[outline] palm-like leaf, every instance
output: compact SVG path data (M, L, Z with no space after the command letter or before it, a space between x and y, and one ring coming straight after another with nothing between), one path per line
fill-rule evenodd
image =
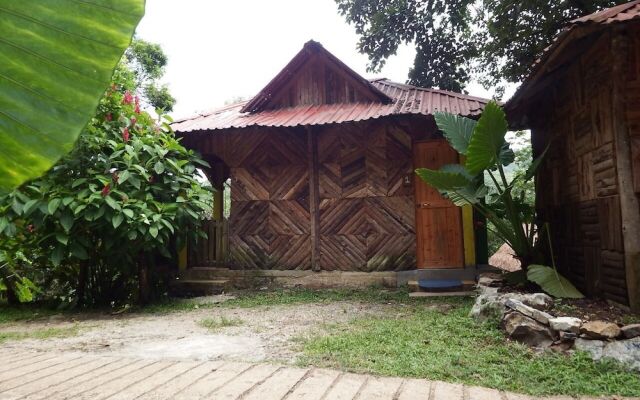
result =
M472 175L476 175L486 169L493 167L499 159L499 157L505 142L505 137L508 127L504 111L493 101L487 104L477 124L468 146L467 151L466 168Z
M68 0L48 1L26 0L0 0L0 160L0 191L8 191L44 173L63 155L70 150L82 130L94 113L98 103L109 83L115 66L128 46L136 26L144 13L144 0L96 0L86 1Z
M470 140L476 126L477 122L471 119L450 113L437 112L433 114L438 127L444 134L444 135L452 147L462 155L466 155Z
M554 297L565 298L583 298L584 296L574 285L552 268L547 266L534 264L529 266L527 270L527 278L531 281L537 284L546 292Z
M465 187L472 183L468 175L461 171L443 170L433 170L425 168L421 168L416 170L417 175L428 184L440 191L447 191Z

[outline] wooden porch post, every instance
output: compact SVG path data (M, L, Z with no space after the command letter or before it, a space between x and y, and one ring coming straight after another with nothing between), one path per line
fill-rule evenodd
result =
M310 215L311 263L313 271L321 271L320 258L320 234L319 211L319 171L318 148L317 132L313 132L312 128L308 126L306 128L307 138L309 171Z
M629 61L629 39L623 27L613 30L611 51L613 59L613 91L612 96L613 118L613 125L615 144L617 173L621 212L627 288L630 307L634 311L640 311L640 205L634 190L631 151L631 144L627 122L626 107L626 67Z

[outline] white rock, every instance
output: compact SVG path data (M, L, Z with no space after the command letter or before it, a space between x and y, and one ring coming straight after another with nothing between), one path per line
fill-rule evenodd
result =
M524 315L529 317L545 325L549 326L549 320L554 318L552 315L529 306L520 301L512 299L508 299L505 304L507 307L519 312Z
M593 360L597 361L601 359L604 350L605 342L600 340L592 340L577 338L573 347L577 350L586 352L590 354Z
M595 361L603 359L610 359L621 363L628 368L633 370L640 371L640 336L632 339L609 342L599 340L577 339L575 342L575 349L588 352Z
M549 323L551 328L556 331L570 332L578 334L580 332L580 328L583 322L580 319L572 317L557 317L555 318L549 319Z

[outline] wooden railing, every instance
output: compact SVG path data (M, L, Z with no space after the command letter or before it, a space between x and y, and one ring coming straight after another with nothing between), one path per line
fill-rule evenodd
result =
M188 261L188 267L224 267L226 262L226 258L228 246L228 220L216 221L210 220L203 223L203 230L207 235L207 239L200 238L196 244L189 246Z

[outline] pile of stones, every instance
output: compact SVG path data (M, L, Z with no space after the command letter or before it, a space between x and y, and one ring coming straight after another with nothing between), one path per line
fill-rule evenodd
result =
M634 370L640 371L640 324L621 326L607 321L585 321L575 317L556 317L547 312L554 304L553 298L543 293L524 294L520 293L500 293L499 289L503 286L504 282L500 274L485 274L480 277L478 285L479 293L470 315L478 321L498 320L508 338L542 351L547 350L569 352L578 350L590 353L594 360L613 359Z

